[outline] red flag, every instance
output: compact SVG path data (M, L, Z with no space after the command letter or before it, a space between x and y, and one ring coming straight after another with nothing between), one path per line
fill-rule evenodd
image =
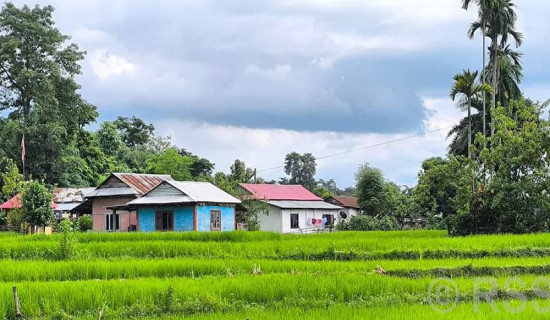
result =
M24 164L25 158L25 136L23 135L21 143L21 153L22 161Z

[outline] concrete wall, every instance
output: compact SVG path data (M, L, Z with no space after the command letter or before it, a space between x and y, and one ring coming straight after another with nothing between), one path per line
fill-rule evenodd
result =
M221 211L221 231L235 231L235 207L208 205L203 206L197 205L198 231L210 231L210 216L212 210L217 210Z
M315 227L307 225L307 219L309 218L322 219L324 214L330 214L334 216L335 220L334 224L337 224L339 220L339 210L300 209L282 209L270 205L269 215L262 215L259 220L260 220L261 230L266 231L274 231L282 233L299 232L299 229L291 229L290 218L291 214L299 214L299 227L302 229L311 228Z
M138 211L139 213L139 231L148 232L155 231L155 215L156 211L173 211L174 215L174 231L193 231L193 209L192 205L187 207L140 207Z
M269 215L260 214L258 218L260 225L260 230L265 231L282 232L282 220L281 209L277 207L269 205Z
M105 231L105 214L111 214L113 210L108 210L107 207L112 206L120 205L124 205L135 198L131 197L121 198L113 198L105 197L103 198L94 198L92 204L93 231ZM132 220L136 221L135 213L130 213L121 211L119 212L121 221L120 227L120 231L128 231L129 224L137 224L135 223L131 223Z

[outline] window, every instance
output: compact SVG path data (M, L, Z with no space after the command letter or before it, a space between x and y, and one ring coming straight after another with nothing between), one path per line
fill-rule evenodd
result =
M332 226L334 223L335 218L334 217L332 214L323 214L323 219L326 219L326 225L324 226Z
M210 230L213 231L221 231L221 211L217 210L212 210L211 213L210 226Z
M155 215L155 230L160 231L168 231L173 230L173 212L171 211L157 211Z
M105 230L108 231L115 231L120 229L120 218L119 214L111 213L113 214L106 214L105 217Z
M299 215L297 214L290 214L290 225L291 229L298 229L299 227Z

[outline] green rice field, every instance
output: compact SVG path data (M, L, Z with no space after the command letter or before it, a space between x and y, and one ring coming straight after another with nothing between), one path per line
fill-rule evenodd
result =
M550 261L550 234L478 236L451 238L441 231L401 231L397 232L339 232L314 235L285 235L261 232L193 233L96 233L80 234L69 259L61 259L61 235L46 236L42 235L24 236L7 233L0 233L0 318L15 319L12 287L17 286L22 314L31 319L205 319L473 319L548 319L550 315ZM449 290L438 291L435 280L444 277L451 280ZM478 297L490 295L490 301Z

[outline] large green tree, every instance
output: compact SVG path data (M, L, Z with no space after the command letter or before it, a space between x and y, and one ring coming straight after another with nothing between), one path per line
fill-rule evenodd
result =
M293 152L286 155L285 159L284 168L286 174L290 176L286 184L297 184L302 185L308 189L312 191L315 187L316 183L315 179L316 167L317 166L315 157L310 153L300 154L296 152Z
M87 124L94 121L97 116L95 108L84 100L78 92L80 87L74 78L82 71L79 64L85 54L73 43L68 43L69 36L63 34L56 28L52 17L53 7L49 6L42 7L36 6L32 8L25 6L18 8L10 3L6 3L0 12L0 110L8 113L2 137L4 147L9 148L12 160L21 159L21 141L24 134L26 151L25 172L33 177L43 179L49 183L55 183L63 170L62 161L63 149L75 141L80 130Z

